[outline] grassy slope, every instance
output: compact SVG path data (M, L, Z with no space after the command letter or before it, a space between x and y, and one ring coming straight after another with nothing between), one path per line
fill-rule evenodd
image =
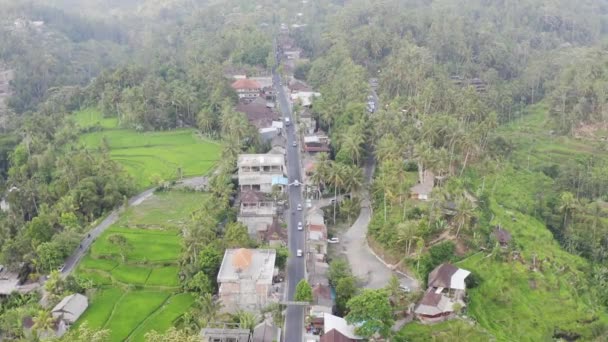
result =
M181 228L184 223L188 222L191 213L197 209L202 199L206 195L196 192L181 192L171 191L167 192L156 193L155 196L148 199L136 207L131 207L122 215L116 225L128 227L137 226L157 227L161 226L164 228Z
M205 194L176 191L157 194L135 207L128 209L121 217L117 225L111 227L95 241L90 253L84 257L78 268L78 274L84 278L91 279L96 285L101 286L100 292L92 299L90 307L79 322L87 320L91 326L112 329L111 341L121 341L129 335L129 340L142 341L145 333L151 330L164 331L192 304L193 298L188 294L176 294L160 306L179 286L177 261L181 247L181 239L177 232L181 222L186 222ZM108 235L122 233L133 247L127 258L127 262L123 263L116 247L107 241ZM127 289L125 285L137 285L138 288ZM125 226L148 227L153 228L124 228Z
M549 163L559 163L560 158L573 158L582 154L595 152L590 144L573 139L553 137L543 127L547 128L544 107L538 106L533 108L530 116L522 121L502 128L502 133L514 142L517 148L510 163L504 163L497 172L485 178L485 187L492 189L492 210L495 216L492 224L501 224L513 234L512 244L520 251L523 260L501 260L493 256L487 257L489 252L475 254L456 264L474 272L481 280L481 285L468 291L469 297L468 315L476 319L479 324L477 334L482 335L485 329L499 341L550 341L555 329L581 333L584 340L591 340L591 321L608 322L608 314L595 304L588 277L589 263L585 260L564 251L543 223L528 215L536 200L535 196L551 186L552 180L539 172L531 171L537 166ZM453 335L458 332L458 325L437 325L429 329L416 324L405 326L403 332L414 341L424 341L428 338L415 333L424 331L435 336L450 330ZM530 269L534 260L541 270L535 272ZM474 182L481 187L481 181L478 177Z
M99 125L103 130L85 134L81 138L81 142L91 148L96 148L102 145L104 136L109 146L112 159L118 161L135 180L137 185L142 188L152 185L152 180L156 175L165 180L178 178L178 168L181 168L182 176L192 176L205 174L214 166L219 157L220 147L217 143L197 138L192 129L185 129L161 132L149 132L141 133L128 129L119 129L115 118L103 118L100 112L94 109L86 109L75 114L75 120L83 128Z

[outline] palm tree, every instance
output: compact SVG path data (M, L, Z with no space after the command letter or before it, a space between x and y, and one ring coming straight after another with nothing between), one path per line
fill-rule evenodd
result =
M323 152L317 156L317 160L314 171L312 176L315 182L321 186L325 187L330 174L330 172L333 166L333 161L329 157L327 153Z
M360 204L359 200L353 197L354 198L343 200L340 204L340 212L345 215L346 215L348 223L350 224L351 222L351 217L357 214L357 213L360 209Z
M258 316L253 313L241 310L238 310L234 316L235 319L237 320L241 327L241 329L248 329L252 332L259 320Z
M336 209L338 194L338 190L343 187L345 179L345 166L340 163L333 163L332 167L330 171L330 175L329 179L331 183L334 188L334 199L335 199L333 207L334 212L333 215L333 221L335 226L336 222Z
M402 155L402 149L394 135L389 133L381 137L375 147L375 152L377 157L380 162L391 159L399 159Z
M220 312L222 308L222 303L214 299L210 293L205 293L196 300L196 305L200 315L200 321L204 323L205 327L208 323L217 321Z
M40 336L42 332L47 332L53 330L55 324L55 320L52 315L51 312L43 310L39 310L37 316L32 320L34 321L33 330L36 331L38 336Z
M569 192L562 192L560 199L560 206L559 208L563 215L563 228L566 228L569 222L569 219L572 219L575 210L577 209L578 205L577 201L573 194Z
M344 179L343 186L346 193L352 193L360 189L363 185L363 177L361 168L354 165L349 165L344 167Z
M362 151L361 147L364 141L363 133L355 126L351 126L347 132L342 135L341 144L341 149L345 149L349 155L353 156L355 165L359 165L359 161L361 156Z
M417 223L419 222L413 221L409 221L407 222L402 222L397 225L397 244L405 244L405 255L409 255L411 251L412 242L417 238L416 233L417 235Z
M456 238L457 238L462 227L468 225L470 221L474 214L474 209L470 201L463 195L460 195L456 202L456 208L457 212L454 218L458 228L457 227Z

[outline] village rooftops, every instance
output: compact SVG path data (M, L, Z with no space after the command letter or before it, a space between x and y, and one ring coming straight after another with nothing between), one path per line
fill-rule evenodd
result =
M243 248L239 249L226 249L223 261L218 274L218 282L222 283L227 282L237 282L241 279L245 278L254 280L258 284L272 284L275 265L276 251L273 249L248 249Z
M462 290L466 289L465 279L470 273L470 271L464 270L447 263L444 263L437 267L429 274L428 279L428 287L443 288Z

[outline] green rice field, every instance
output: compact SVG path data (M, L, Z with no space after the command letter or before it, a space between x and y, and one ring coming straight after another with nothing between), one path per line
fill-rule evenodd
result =
M201 139L192 128L158 132L138 132L132 129L119 128L117 118L104 118L99 110L89 108L75 114L75 121L80 127L89 131L81 136L80 142L92 149L96 149L104 144L104 139L108 147L111 158L119 162L134 179L137 186L143 189L155 185L158 180L168 180L206 174L213 168L219 158L220 150L220 145L213 141Z
M195 302L191 294L179 293L178 260L181 249L181 239L179 227L186 223L206 194L197 192L169 191L157 193L140 204L123 212L117 223L109 228L96 239L89 252L81 261L77 269L77 275L92 282L95 288L94 294L90 299L90 306L77 324L87 323L92 329L110 329L110 341L144 341L145 334L152 330L162 332L169 328ZM123 235L129 247L126 252L111 242L110 237L116 234Z

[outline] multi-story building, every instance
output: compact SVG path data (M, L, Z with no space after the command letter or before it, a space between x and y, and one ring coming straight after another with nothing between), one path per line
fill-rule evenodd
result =
M249 311L256 312L270 303L273 277L275 272L275 265L276 251L273 249L227 249L222 262L217 279L219 286L219 290L218 294L225 310L229 312L233 312L239 309Z
M271 193L273 181L273 177L284 177L286 173L285 156L281 154L240 154L237 162L238 170L238 178L241 191L251 190L258 191L265 193Z
M269 226L273 223L273 219L276 214L276 207L274 201L266 198L265 194L252 190L246 190L240 193L240 205L237 220L248 227L249 236L256 237L263 232L267 231Z

